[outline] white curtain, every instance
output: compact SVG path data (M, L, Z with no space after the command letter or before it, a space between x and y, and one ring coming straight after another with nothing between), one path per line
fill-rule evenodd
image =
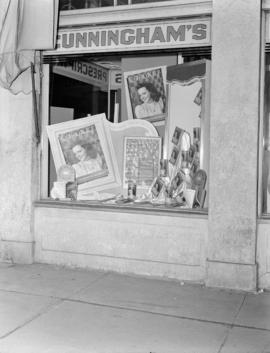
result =
M5 88L9 89L12 93L16 94L20 92L30 93L32 89L30 66L32 61L34 64L35 50L54 49L56 39L58 8L58 0L0 0L0 85Z

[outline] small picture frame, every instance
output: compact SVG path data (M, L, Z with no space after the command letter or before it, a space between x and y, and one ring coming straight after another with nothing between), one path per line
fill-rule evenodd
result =
M153 182L150 190L154 198L158 198L162 192L165 186L165 184L163 180L159 177L156 177Z
M163 177L168 177L168 160L166 159L161 159L160 162L160 176Z
M180 154L180 149L175 146L174 146L172 150L171 155L169 161L173 166L176 165L178 159Z
M184 130L178 127L176 127L174 131L173 136L171 142L176 145L179 145L179 142L181 142L181 137L182 137L184 132L185 132Z
M183 176L181 172L177 172L177 173L173 179L172 180L170 184L170 191L172 192L178 189L178 188L182 183L184 179L183 180Z
M200 127L197 127L193 128L193 144L195 147L196 152L199 152L200 150L201 133L201 129Z

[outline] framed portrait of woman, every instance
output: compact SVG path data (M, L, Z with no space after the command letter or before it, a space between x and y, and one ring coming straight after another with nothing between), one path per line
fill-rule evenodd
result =
M160 67L150 68L146 69L126 72L124 72L124 79L128 118L130 119L145 119L153 123L164 120L165 118L167 106L166 89L166 69L165 65Z
M97 115L46 126L56 170L65 165L69 165L73 167L78 185L78 191L85 193L96 191L100 191L106 188L115 187L120 184L120 178L113 146L110 134L107 130L104 123L106 119L105 114Z

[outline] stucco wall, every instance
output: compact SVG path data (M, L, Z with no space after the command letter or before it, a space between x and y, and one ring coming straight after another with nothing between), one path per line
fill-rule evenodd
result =
M205 280L205 244L207 236L207 216L155 215L146 215L142 213L135 213L104 211L99 211L91 209L45 207L38 205L35 210L35 228L36 242L35 261L88 268L92 268L144 275L163 277L200 282Z
M255 256L256 234L257 182L258 132L259 88L261 4L260 0L233 1L229 0L213 1L212 56L211 113L210 128L210 155L209 212L208 285L252 290L256 288L256 271Z
M0 167L1 171L0 176L0 202L1 206L0 219L1 256L2 260L27 263L32 262L33 258L33 240L34 238L32 226L33 206L32 201L36 196L37 185L38 185L35 143L33 135L32 100L32 96L23 94L13 95L7 89L0 88Z

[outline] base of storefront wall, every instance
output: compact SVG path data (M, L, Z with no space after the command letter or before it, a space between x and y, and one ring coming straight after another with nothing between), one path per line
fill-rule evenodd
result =
M13 241L1 240L1 245L0 243L1 248L0 255L0 260L4 262L8 262L18 264L32 264L34 261L34 243L32 242L21 242Z
M42 255L38 250L35 262L39 263L50 264L72 268L113 272L121 274L142 276L146 278L170 279L175 281L199 284L204 284L205 270L202 266L187 266L163 263L148 261L128 259L123 259L115 257L110 258L106 257L87 255L58 252L42 252Z
M35 262L68 266L89 269L93 269L147 276L173 279L183 281L190 281L198 283L203 283L205 279L205 242L207 235L207 216L149 214L107 210L100 210L92 208L67 207L53 207L40 204L35 210Z
M206 286L212 287L216 287L225 288L236 290L252 291L252 292L257 290L257 264L240 264L228 263L213 261L208 260L206 264L207 270Z

